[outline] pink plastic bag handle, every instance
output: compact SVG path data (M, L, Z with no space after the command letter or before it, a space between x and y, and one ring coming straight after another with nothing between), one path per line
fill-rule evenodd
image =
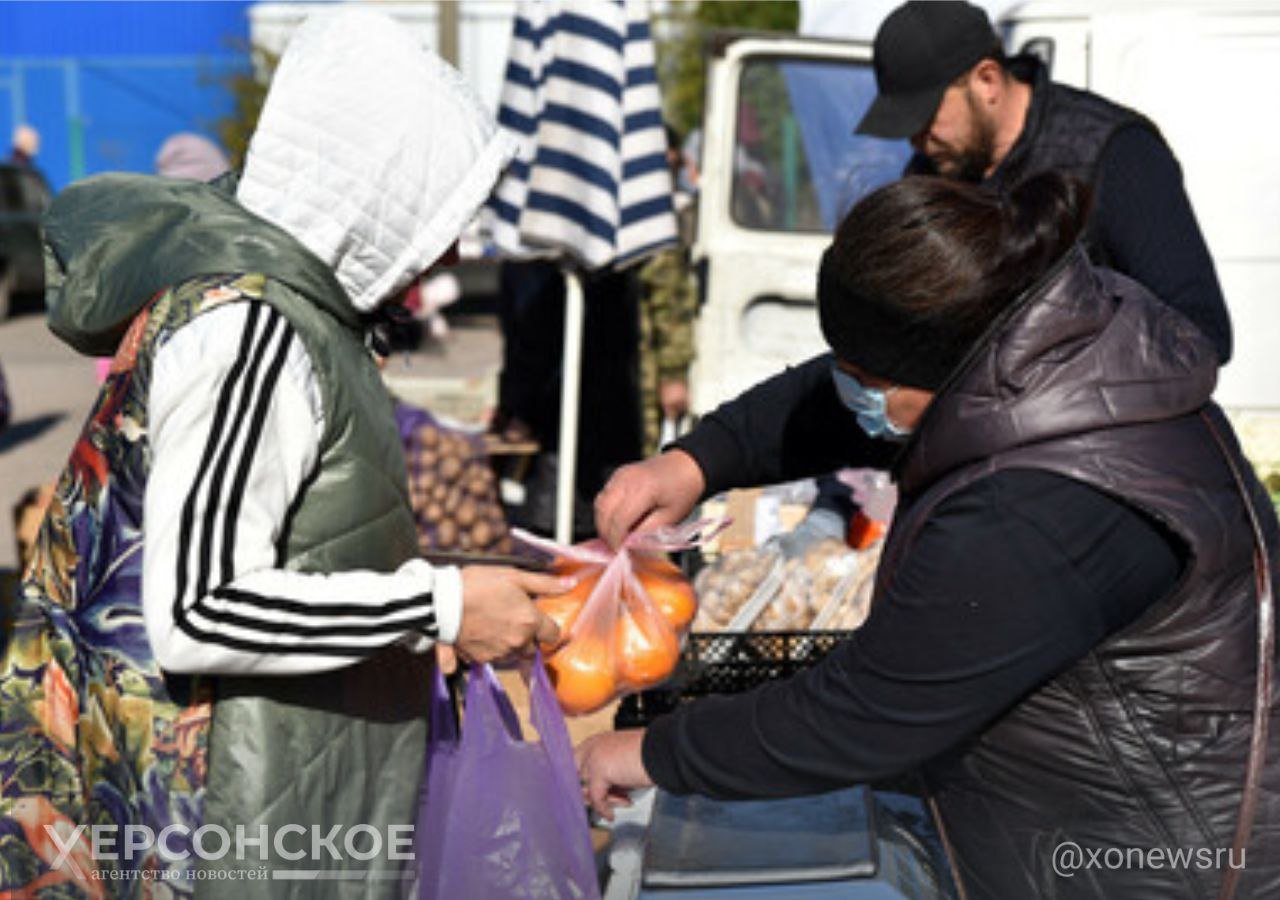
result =
M629 535L623 543L621 549L641 551L655 551L668 552L693 548L709 542L725 530L733 521L729 518L702 519L682 524L635 532ZM520 529L512 529L512 536L522 543L551 554L583 562L606 565L617 555L601 541L593 540L582 546L563 545Z

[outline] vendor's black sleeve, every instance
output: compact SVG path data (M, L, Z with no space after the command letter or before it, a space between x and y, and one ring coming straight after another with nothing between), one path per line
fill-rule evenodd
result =
M831 375L832 355L827 353L790 368L752 388L704 417L696 428L674 445L692 456L702 469L709 495L731 488L776 483L829 472L846 467L889 467L901 445L868 437L838 398Z
M1233 329L1213 262L1185 190L1180 166L1166 143L1150 129L1136 125L1122 129L1111 138L1098 161L1093 225L1109 266L1137 280L1165 302L1188 317L1213 341L1223 365L1231 358Z
M1142 515L1106 495L1066 478L1035 471L1010 471L987 477L945 500L928 521L861 630L812 669L789 680L771 683L750 693L695 701L650 726L643 742L643 763L653 779L666 790L732 798L798 795L907 772L981 730L1024 695L1070 665L1173 588L1182 565L1182 546Z

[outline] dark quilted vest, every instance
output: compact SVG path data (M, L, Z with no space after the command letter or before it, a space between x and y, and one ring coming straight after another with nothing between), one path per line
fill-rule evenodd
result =
M970 742L928 766L925 775L970 898L1090 897L1127 898L1213 897L1228 863L1252 727L1257 647L1252 535L1239 491L1211 431L1218 431L1252 491L1273 560L1279 546L1275 515L1219 410L1209 400L1217 373L1213 349L1191 324L1123 275L1093 269L1076 249L1022 302L937 395L899 465L902 502L879 569L885 583L941 500L993 472L1015 468L1043 470L1080 481L1142 511L1177 536L1190 552L1184 576L1173 593L1058 676L1036 689ZM1064 879L1053 872L1053 848L1067 840L1085 849L1223 848L1217 865L1098 867ZM1266 776L1238 897L1280 897L1280 860L1274 852L1280 816L1280 768L1271 765ZM1271 728L1268 760L1279 760L1280 729Z
M1022 132L1004 160L981 185L998 192L1004 192L1033 175L1050 170L1060 171L1094 186L1097 163L1110 139L1124 127L1144 127L1159 135L1155 125L1139 113L1093 94L1050 81L1043 65L1031 57L1019 57L1010 63L1015 77L1031 84L1033 93ZM1111 262L1088 226L1082 240L1094 265L1106 265ZM908 167L909 172L930 172L931 164L917 155Z
M984 184L996 190L1004 191L1031 176L1047 170L1056 170L1069 174L1091 186L1095 183L1097 163L1110 138L1125 127L1146 127L1158 135L1157 127L1141 114L1096 95L1049 81L1043 65L1028 62L1033 94L1023 131L1007 157ZM1091 260L1097 265L1107 265L1110 261L1088 226L1083 240Z

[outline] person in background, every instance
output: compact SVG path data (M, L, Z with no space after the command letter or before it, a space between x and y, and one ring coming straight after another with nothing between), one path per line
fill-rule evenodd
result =
M657 451L665 422L672 431L689 413L688 374L695 356L694 323L698 308L698 286L691 266L690 251L693 242L695 209L691 195L678 190L675 203L679 225L679 245L660 250L640 269L640 368L641 404L644 420L644 451L647 456ZM667 157L674 183L680 183L680 175L687 170L678 133L667 124Z
M558 389L564 298L563 278L553 260L510 260L499 261L498 313L502 336L502 365L499 372L497 405L490 429L512 443L548 439L557 429Z
M540 449L525 484L525 501L511 510L512 524L546 535L554 530L566 296L565 277L554 260L504 260L500 267L499 314L503 338L502 365L499 375L498 404L490 429L508 442L536 441ZM575 480L574 540L592 537L591 499L618 466L641 459L643 442L639 379L640 333L640 282L635 269L607 268L582 274L584 310L578 453Z
M39 154L40 144L40 134L35 128L28 124L20 124L15 129L12 135L9 162L14 165L27 169L37 174L45 187L46 193L50 193L47 180L34 161Z
M157 151L155 162L155 173L163 177L189 179L206 183L227 172L231 166L225 154L214 142L200 134L188 132L179 132L168 137Z
M13 164L30 168L34 168L34 161L39 152L40 140L39 132L33 127L27 124L20 124L14 130L11 140L11 149L9 161Z
M40 136L38 131L33 127L27 124L20 124L15 129L12 135L11 144L10 163L29 168L35 168L35 159L39 152L40 144Z
M968 898L1215 897L1226 880L1239 877L1239 897L1280 896L1280 754L1274 688L1258 661L1274 654L1269 569L1280 556L1280 525L1212 394L1218 369L1216 347L1192 322L1128 277L1092 266L1078 241L1087 220L1086 189L1075 181L1047 171L999 196L957 180L910 176L872 193L849 212L822 260L817 288L821 328L832 352L781 373L708 415L673 450L618 472L596 501L599 530L614 547L631 532L681 521L704 495L852 466L891 467L900 493L865 625L808 671L743 694L695 700L646 728L593 737L577 749L585 795L607 817L617 790L655 783L668 791L734 798L803 795L919 770L955 859L957 878ZM1219 848L1217 865L1094 867L1068 878L1055 869L1064 842L1088 854L1115 848Z
M677 189L695 199L699 191L701 156L702 132L700 127L693 128L685 139L681 149L683 163L677 181Z
M299 828L329 835L335 823L372 828L384 837L374 858L292 857L293 845L261 844L267 866L355 870L364 897L399 897L402 885L389 828L414 822L426 737L431 647L438 642L477 662L503 657L558 638L556 626L533 605L530 594L564 591L571 581L499 567L434 567L419 557L402 450L388 395L366 344L366 329L382 307L449 250L508 162L513 149L463 78L383 12L345 8L315 15L296 30L275 74L241 175L214 183L120 174L88 178L61 194L46 219L45 237L56 268L47 294L51 330L81 353L114 355L111 370L61 476L23 583L11 640L0 658L0 832L5 838L0 896L52 890L102 896L93 869L148 870L178 896L191 896L194 869L236 868L236 854L201 860L155 843L133 856L91 861L84 824L186 829ZM279 897L279 881L250 883L202 872L201 897ZM307 897L346 897L341 873L308 884ZM73 852L59 855L48 829L67 836ZM138 896L147 882L132 880L122 894Z
M219 147L203 135L187 132L179 132L167 138L155 155L155 173L163 177L187 179L206 183L229 171L230 165L225 155ZM111 361L110 357L100 357L95 362L95 375L99 384L104 383L110 371Z
M0 433L9 425L11 419L12 413L11 403L2 366L0 369Z
M1007 60L984 10L962 0L910 0L887 16L874 38L874 64L879 94L857 127L859 134L910 140L916 152L906 171L969 180L1000 193L1036 173L1051 169L1065 172L1092 186L1095 207L1081 239L1092 261L1134 278L1201 328L1213 343L1223 366L1231 359L1231 323L1212 260L1184 188L1180 166L1154 123L1139 113L1094 94L1050 81L1045 66L1031 55Z

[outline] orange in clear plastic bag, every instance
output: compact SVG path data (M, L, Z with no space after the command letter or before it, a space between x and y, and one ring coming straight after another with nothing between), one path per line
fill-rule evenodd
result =
M561 641L566 640L572 628L600 577L602 569L584 564L577 567L575 573L579 580L575 586L563 594L542 596L535 601L536 605L551 618L555 621L560 630ZM550 652L552 648L544 644L544 651Z
M614 673L613 651L607 640L592 634L578 635L551 656L546 664L557 698L564 712L571 715L579 715L595 711L609 702L620 688Z
M618 678L627 686L638 689L655 685L666 679L674 670L679 658L679 641L675 631L651 606L635 596L627 596L626 603L614 626Z
M560 631L561 640L566 639L585 603L586 594L579 595L575 590L565 594L540 598L536 601L536 605L556 623Z
M578 715L598 710L623 692L651 687L668 678L678 665L681 635L697 613L696 595L680 568L667 559L667 551L691 548L713 538L729 521L701 521L630 537L619 552L596 540L569 547L517 531L517 539L552 555L550 567L555 574L574 576L581 580L570 592L540 599L537 604L560 625L564 641L545 661L560 705L567 714Z
M677 631L682 630L692 622L697 610L697 598L692 586L680 568L664 556L652 553L635 553L633 557L635 574L647 593L664 617Z
M635 570L642 580L648 577L661 577L671 579L684 580L684 572L666 556L655 552L640 551L633 553L632 559Z
M692 586L684 579L677 579L647 577L643 574L638 577L650 598L665 620L675 629L682 630L692 622L697 610L697 600Z

